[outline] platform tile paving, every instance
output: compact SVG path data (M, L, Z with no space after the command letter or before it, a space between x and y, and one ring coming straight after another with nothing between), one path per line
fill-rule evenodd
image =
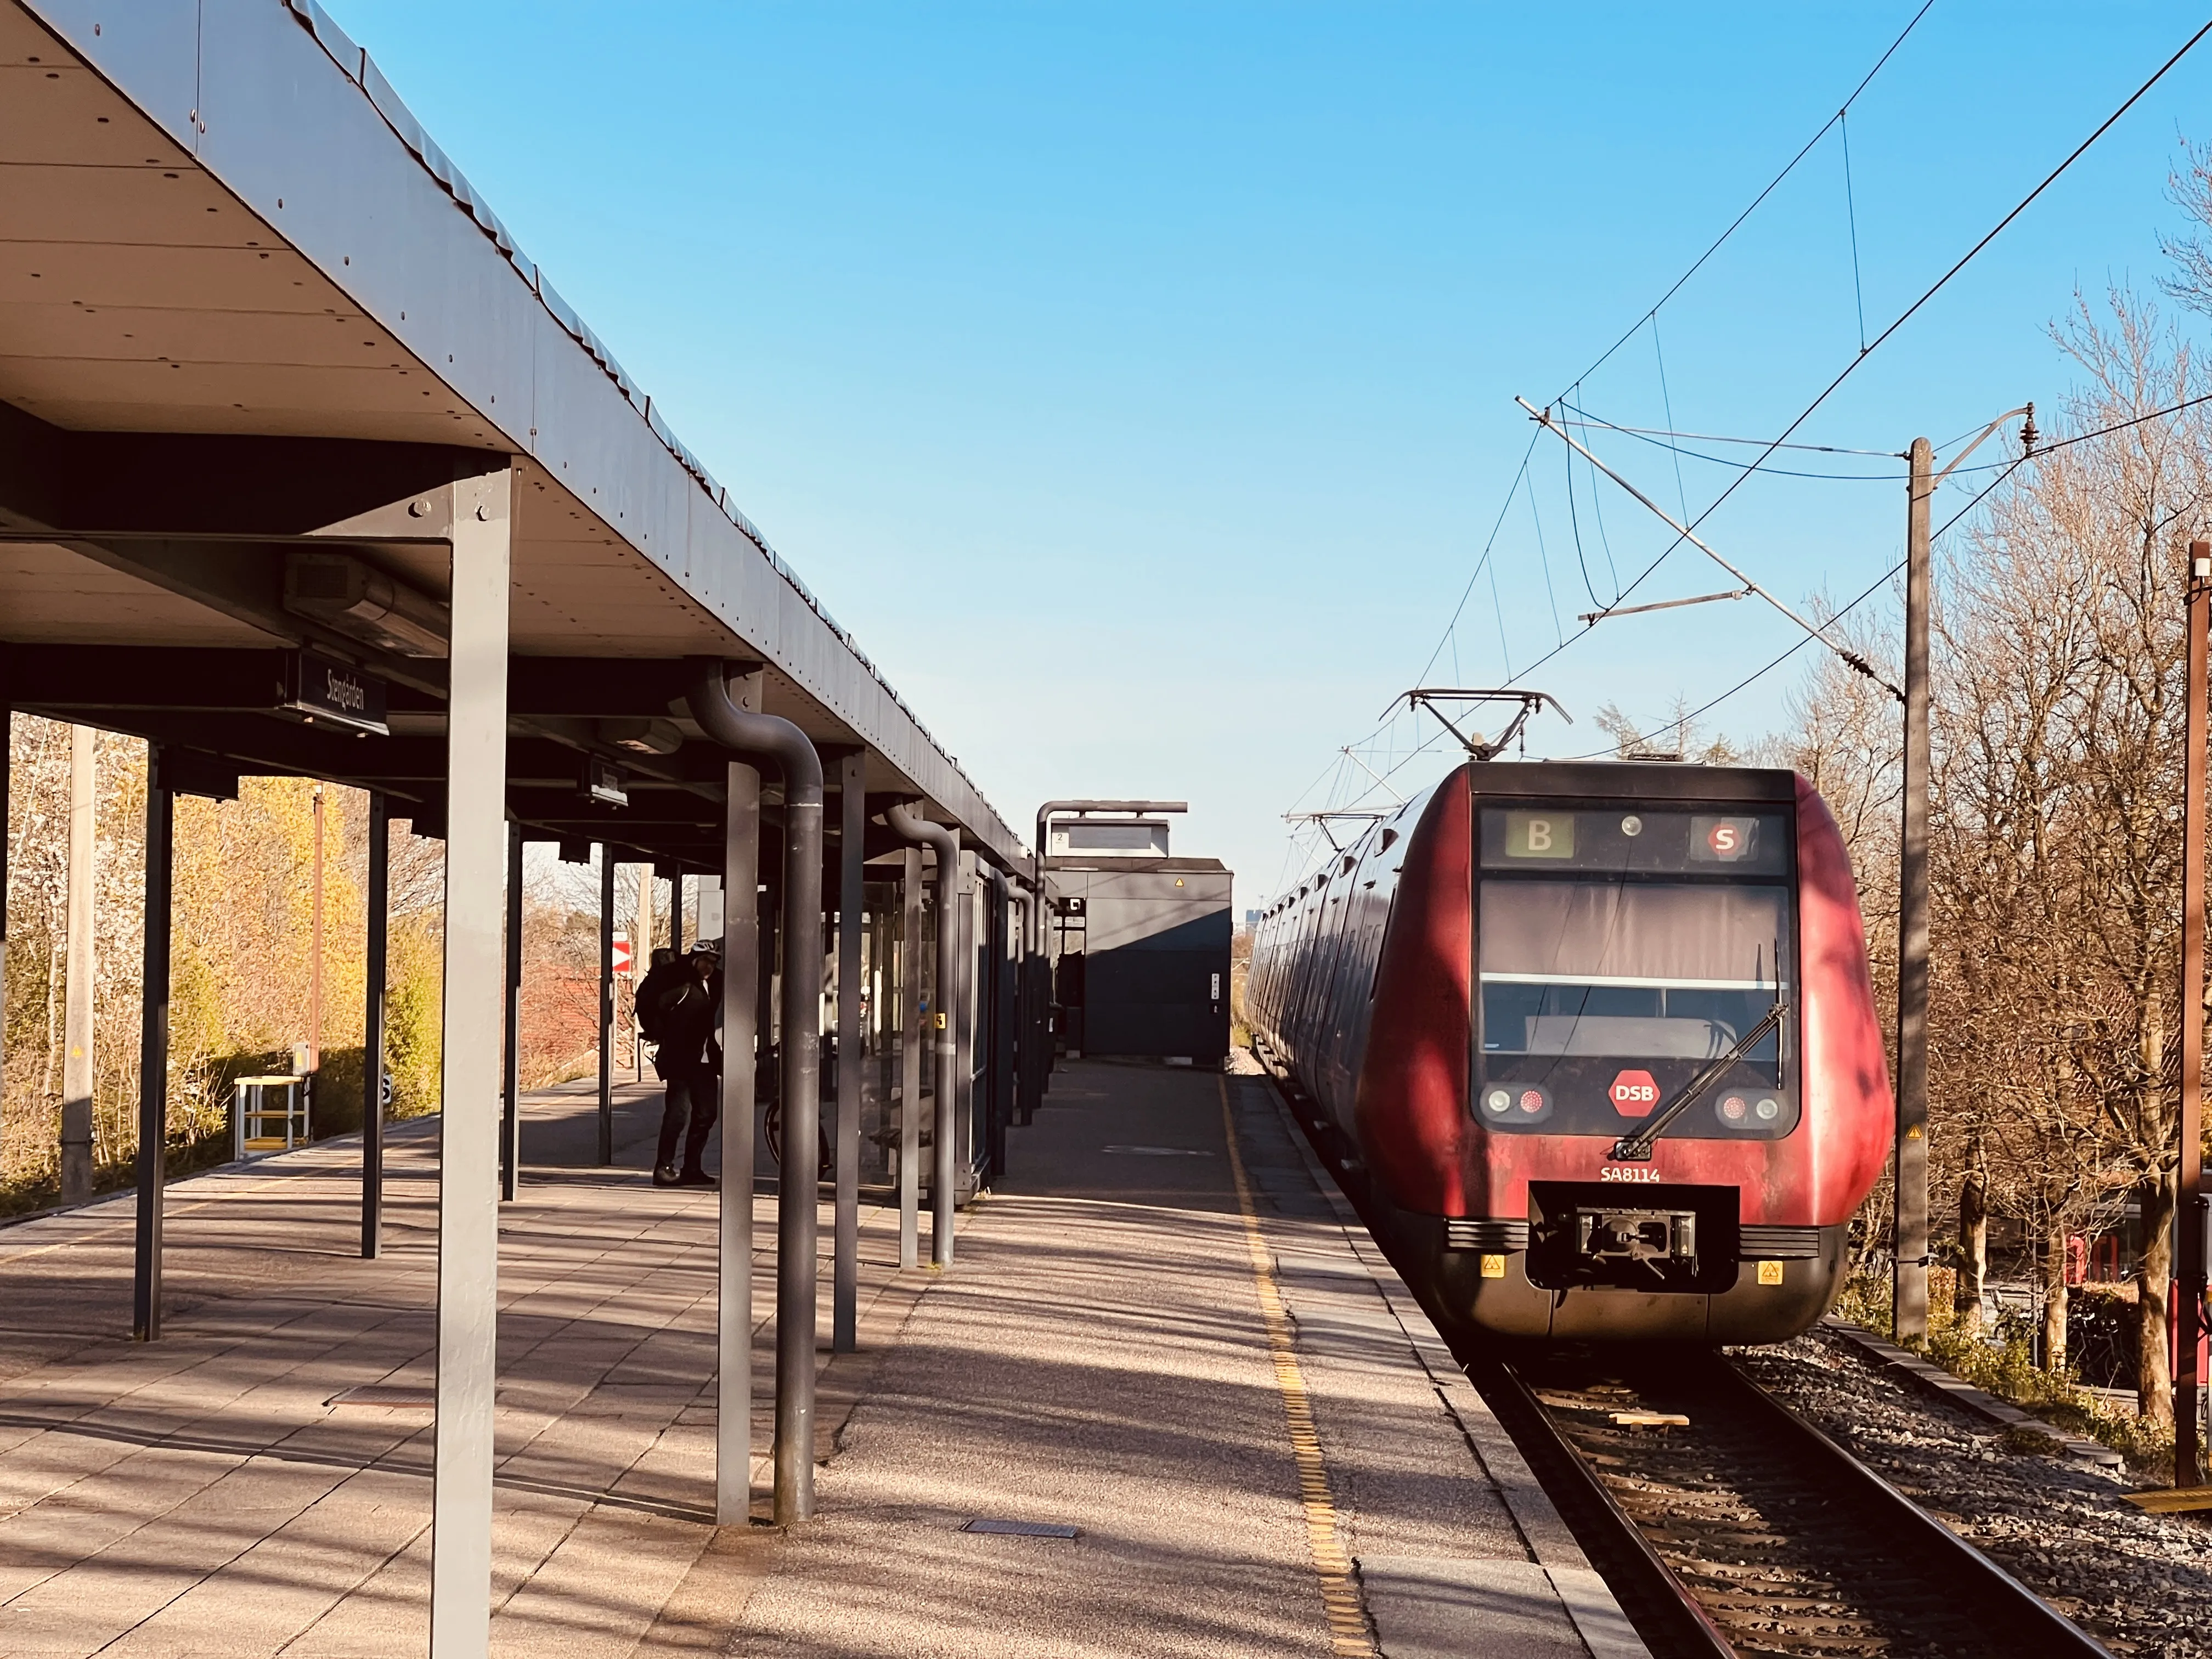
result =
M1631 1659L1644 1652L1496 1425L1486 1424L1516 1495L1509 1503L1462 1418L1487 1416L1377 1251L1356 1251L1343 1210L1263 1081L1086 1062L1063 1067L1038 1122L1015 1136L1011 1173L962 1237L957 1271L920 1303L821 1479L823 1519L787 1540L748 1599L731 1652L843 1659L898 1656L1257 1656L1378 1652L1390 1658ZM1224 1108L1235 1127L1319 1426L1340 1536L1359 1562L1366 1645L1347 1648L1327 1620L1231 1166ZM1075 1528L1076 1539L976 1534L963 1528L978 1517Z
M830 1360L821 1380L819 1518L790 1533L710 1526L713 1198L653 1190L641 1174L654 1102L628 1090L619 1171L560 1167L589 1136L588 1101L541 1097L526 1118L524 1198L503 1213L493 1645L501 1656L711 1652L772 1656L1384 1654L1389 1659L1642 1654L1547 1502L1261 1080L1082 1062L1063 1067L1038 1121L1012 1134L1012 1178L965 1215L953 1273L896 1270L890 1216L872 1211L864 1227L862 1352ZM429 1381L435 1170L424 1125L394 1135L386 1255L372 1264L354 1257L354 1152L337 1145L179 1186L171 1198L171 1322L161 1344L128 1345L128 1210L102 1206L0 1236L0 1654L389 1656L424 1650L428 1578L428 1413L325 1404L348 1387ZM1237 1159L1294 1338L1365 1629L1353 1650L1328 1624L1231 1164ZM756 1332L756 1481L764 1481L770 1333ZM1074 1539L963 1530L975 1519L1075 1528ZM755 1308L770 1306L772 1255L763 1253Z
M434 1345L434 1121L395 1126L389 1137L386 1252L374 1262L358 1258L358 1143L335 1143L178 1183L168 1201L165 1331L158 1344L130 1344L131 1206L125 1199L0 1231L0 1655L393 1655L426 1647L431 1444L428 1410L326 1404L362 1384L429 1384ZM658 1095L624 1088L616 1170L577 1168L595 1134L593 1100L572 1090L526 1103L523 1195L502 1212L493 1627L495 1652L626 1655L652 1644L700 1560L711 1552L714 1195L653 1189L646 1175ZM863 1294L870 1328L887 1341L901 1316L891 1218L871 1209L863 1232ZM756 1274L756 1484L765 1479L774 1258L765 1251ZM850 1397L845 1360L825 1373L825 1405ZM757 1200L756 1228L773 1238L773 1199Z

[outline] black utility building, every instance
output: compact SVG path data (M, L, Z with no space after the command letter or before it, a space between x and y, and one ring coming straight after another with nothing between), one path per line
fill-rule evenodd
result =
M1228 1049L1232 873L1218 860L1170 856L1168 823L1156 813L1184 811L1181 803L1090 803L1047 809L1043 843L1046 884L1052 899L1052 939L1060 1047L1073 1055L1146 1057L1216 1068L1224 1062Z

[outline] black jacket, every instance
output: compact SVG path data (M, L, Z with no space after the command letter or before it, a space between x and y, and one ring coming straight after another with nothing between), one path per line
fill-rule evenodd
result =
M715 1018L720 1005L721 977L719 969L703 981L687 966L659 991L656 1000L657 1018L653 1030L657 1039L656 1068L665 1080L674 1070L705 1065L719 1072L721 1054L714 1036Z

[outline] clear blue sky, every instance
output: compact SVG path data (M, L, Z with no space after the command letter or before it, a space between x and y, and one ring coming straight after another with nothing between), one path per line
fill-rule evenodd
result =
M1552 398L1639 314L1832 112L1917 8L1917 0L1850 6L775 5L332 0L333 8L558 287L1012 822L1048 796L1134 793L1190 799L1176 850L1224 856L1255 904L1282 878L1285 812L1423 669L1484 547L1529 439L1512 395ZM1850 117L1859 281L1871 336L1969 246L2203 21L2172 5L1937 3ZM2045 332L2079 284L2155 286L2166 174L2181 137L2212 137L2209 40L1917 319L1875 355L1802 436L1885 451L1953 437L2029 397L2055 410L2069 380ZM1629 423L1771 436L1857 351L1859 328L1842 154L1834 133L1661 317L1666 399L1647 333L1583 387L1588 408ZM1589 715L1608 699L1656 724L1679 693L1702 702L1790 643L1790 625L1743 602L1610 622L1535 676L1579 720L1535 727L1536 749L1563 755L1597 745ZM1772 477L1740 492L1706 526L1711 540L1787 599L1856 594L1899 556L1902 484ZM1495 608L1486 574L1431 679L1494 684L1589 610L1555 439L1497 538ZM1664 545L1639 507L1580 478L1575 515L1599 599ZM1789 669L1715 711L1721 729L1753 737L1781 720ZM1676 597L1728 585L1695 554L1678 551L1637 597ZM1618 438L1601 453L1671 504L1672 458ZM1687 461L1680 488L1695 512L1726 475Z

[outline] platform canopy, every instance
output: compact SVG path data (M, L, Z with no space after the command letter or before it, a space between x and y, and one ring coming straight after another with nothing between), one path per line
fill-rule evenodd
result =
M825 745L865 750L867 792L915 799L1003 865L1022 857L1018 837L693 454L408 111L372 61L312 0L0 0L0 625L6 699L15 708L160 740L173 776L217 790L229 773L306 775L389 790L394 812L434 831L442 823L446 704L442 645L453 483L501 466L514 470L508 813L544 836L603 841L693 869L719 869L723 769L682 708L688 659L720 658L765 666L764 704ZM385 699L386 737L284 705L333 663ZM617 766L627 806L590 799L592 762Z

